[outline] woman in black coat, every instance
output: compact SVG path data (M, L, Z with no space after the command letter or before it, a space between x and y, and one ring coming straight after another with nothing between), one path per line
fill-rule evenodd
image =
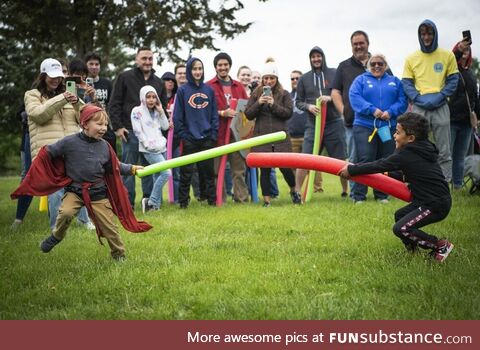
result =
M289 93L283 89L281 85L278 81L278 71L276 66L272 61L268 61L263 71L261 81L259 85L253 92L246 107L245 114L249 120L255 120L254 136L258 136L280 131L285 131L288 136L286 123L292 114L292 101ZM291 145L289 137L284 140L279 142L262 145L252 148L251 152L291 152ZM270 178L271 168L261 168L260 183L264 200L263 207L269 207L271 198L271 187ZM290 189L291 198L294 204L301 204L301 197L299 193L295 191L295 176L292 168L279 168Z
M456 44L453 51L457 59L458 68L460 73L460 78L455 92L451 97L449 101L450 115L451 143L452 165L452 178L453 188L457 190L462 188L464 175L464 167L466 154L471 141L472 135L471 114L480 115L479 99L477 91L477 80L470 68L472 61L472 54L469 42L464 40Z

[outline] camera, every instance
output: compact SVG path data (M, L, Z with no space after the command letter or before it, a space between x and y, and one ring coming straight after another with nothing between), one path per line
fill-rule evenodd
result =
M86 79L86 84L92 87L93 87L94 82L93 79L94 78L88 77Z

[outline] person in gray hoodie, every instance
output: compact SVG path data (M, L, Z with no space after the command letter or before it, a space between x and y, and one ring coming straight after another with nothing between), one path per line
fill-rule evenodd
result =
M307 112L307 116L302 153L312 154L313 150L315 122L315 117L321 110L315 105L318 97L322 104L327 103L326 123L322 141L320 148L320 154L325 146L329 156L333 158L344 160L346 159L346 146L345 131L342 119L333 104L331 96L331 85L335 77L336 69L332 68L328 68L323 50L320 47L316 46L309 51L309 58L312 69L308 72L302 75L297 86L297 94L295 102L296 107L301 110ZM298 169L296 175L296 191L300 191L308 170ZM341 196L347 198L347 181L341 177L342 192Z
M438 48L438 32L435 24L429 20L424 20L418 28L418 37L420 48L406 58L402 80L405 93L413 105L412 112L423 115L428 121L432 131L433 137L439 151L439 164L448 183L452 180L452 163L450 147L450 115L447 98L451 96L456 90L459 77L455 55L450 51Z

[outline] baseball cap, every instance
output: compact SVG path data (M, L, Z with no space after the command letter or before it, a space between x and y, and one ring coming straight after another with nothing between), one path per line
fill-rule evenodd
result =
M59 61L52 58L48 58L44 60L43 60L40 67L40 71L41 73L45 73L51 78L64 77L63 71L62 70L62 66Z

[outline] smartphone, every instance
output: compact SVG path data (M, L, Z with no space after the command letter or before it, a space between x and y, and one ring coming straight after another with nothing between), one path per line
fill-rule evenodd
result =
M72 81L76 83L77 84L81 84L81 77L77 76L69 76L65 78L66 83L68 81Z
M470 30L465 30L467 31L462 31L462 34L463 40L467 41L470 44L472 44L472 39Z
M263 95L266 96L271 96L271 87L269 86L263 86Z
M76 96L77 94L76 87L76 83L73 81L66 81L66 91L67 91L71 93Z
M86 80L86 84L92 87L93 87L93 78L89 77L87 77Z

